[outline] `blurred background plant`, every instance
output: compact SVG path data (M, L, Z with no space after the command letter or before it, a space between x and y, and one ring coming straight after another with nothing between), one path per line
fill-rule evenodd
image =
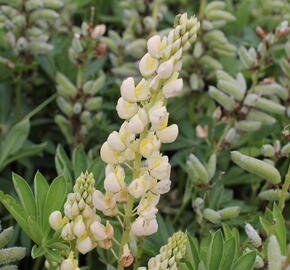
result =
M141 265L151 266L147 262L161 253L160 249L174 232L181 230L188 232L187 249L182 259L178 259L179 269L229 269L238 270L239 260L247 262L242 269L287 269L290 260L287 248L289 241L289 181L286 177L289 165L290 69L290 51L289 26L290 4L287 0L192 1L154 0L98 0L18 0L0 2L0 190L15 196L11 172L23 175L24 181L32 186L35 173L38 169L46 179L53 179L58 175L63 175L69 190L81 172L92 172L96 181L95 187L103 192L104 164L99 157L100 144L120 125L115 109L119 95L119 88L123 78L129 76L139 79L138 61L147 50L146 40L157 32L162 36L168 33L176 14L187 11L191 15L195 13L201 22L201 27L196 44L183 58L184 92L178 97L167 102L172 123L178 123L179 135L175 143L163 145L162 151L170 157L172 185L171 191L160 200L158 219L159 231L145 240ZM88 269L114 269L109 266L115 259L112 253L99 249L80 258L80 266L86 265ZM31 241L1 205L1 219L4 226L15 226L11 245L25 246L29 255L33 246ZM21 262L21 269L43 269L44 262L42 250L35 241L37 247L32 250L39 259L33 260L27 255ZM249 227L250 223L262 240L257 246L249 234ZM252 168L250 164L255 164L258 169L265 165L270 172L270 177ZM223 254L215 264L212 260L222 250ZM136 253L136 242L132 241L130 248ZM113 228L118 228L116 234L120 233L120 227L112 221Z

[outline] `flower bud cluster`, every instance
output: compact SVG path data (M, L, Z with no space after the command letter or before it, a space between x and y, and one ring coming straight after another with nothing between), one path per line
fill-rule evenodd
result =
M36 1L30 0L21 0L17 1L3 1L8 3L0 7L0 28L3 28L7 31L6 36L8 42L13 49L15 54L18 55L22 53L45 53L49 51L53 48L51 44L49 44L49 29L55 27L55 22L60 16L59 12L63 6L62 0L40 0Z
M74 28L74 35L71 46L69 49L69 57L72 63L73 63L77 66L80 66L90 62L93 59L98 58L106 54L106 45L100 41L101 38L104 34L106 30L106 26L103 24L97 25L93 25L92 23L84 21L80 27L81 28Z
M61 237L67 241L74 241L77 249L80 253L85 254L94 249L97 245L103 248L107 249L111 248L114 231L112 227L108 221L105 225L101 224L101 218L96 213L96 208L93 201L93 195L95 191L95 182L92 173L82 173L77 179L73 189L73 192L68 194L67 199L64 205L64 219L59 211L52 212L49 219L51 227L56 230L61 229Z
M148 263L148 267L139 267L138 270L153 270L157 269L172 270L177 270L179 261L184 257L186 249L186 244L188 240L186 234L182 232L176 232L168 239L168 243L160 248L160 253L154 257L151 258Z
M178 95L182 90L182 79L178 78L181 67L181 59L183 51L187 50L195 39L199 24L194 17L188 19L186 13L177 17L175 29L171 30L167 37L162 38L157 35L150 38L147 43L148 52L144 55L139 63L139 69L144 78L136 86L134 80L131 76L123 81L121 87L121 96L116 107L119 117L125 120L119 131L113 131L101 148L100 154L103 161L108 164L106 168L104 186L107 193L103 194L99 191L94 192L95 207L106 215L115 215L118 211L118 203L125 203L128 197L140 199L136 212L138 216L132 225L131 230L136 236L149 235L157 231L158 225L156 220L157 204L161 195L169 191L170 187L170 166L168 157L160 153L161 144L174 142L178 134L178 128L176 124L168 125L169 114L166 108L166 99ZM133 170L133 180L127 185L125 181L125 165Z
M57 114L55 117L55 121L59 126L66 139L69 144L82 143L86 143L86 136L90 130L98 123L101 121L103 115L101 108L103 100L102 97L97 95L99 91L103 86L105 82L105 74L101 72L97 79L87 81L78 87L73 83L64 75L60 73L57 73L56 77L58 97L57 102L59 108L63 114Z
M192 206L197 215L197 220L200 225L204 219L214 224L220 224L222 221L232 219L237 217L240 213L240 207L238 206L234 206L226 207L217 211L210 208L205 208L205 203L203 199L201 198L197 198L192 201Z
M120 0L118 4L122 13L122 23L125 28L122 35L115 31L110 30L107 37L102 38L102 40L108 47L110 51L109 56L113 66L112 70L116 77L123 78L130 76L139 79L139 73L136 67L136 63L132 63L132 59L136 60L141 58L146 51L146 41L149 34L154 33L158 22L162 20L163 16L167 11L167 6L160 1L158 7L158 11L155 18L152 17L154 1L132 0Z
M288 92L286 88L273 80L269 81L266 79L249 91L247 89L246 81L242 73L238 73L236 78L234 78L224 71L218 70L217 73L217 88L213 86L209 86L209 95L224 108L225 111L228 111L235 115L237 120L234 127L230 129L225 139L229 143L238 138L239 133L257 131L264 125L273 125L277 120L270 114L284 114L286 109L280 102L280 99L285 100L288 96Z
M235 20L235 18L232 14L225 10L226 6L226 3L221 1L214 1L207 4L202 16L199 18L201 22L201 33L194 47L192 54L189 54L184 57L184 72L186 77L189 77L189 85L185 85L185 89L196 90L203 90L205 86L204 79L209 80L214 78L216 70L224 69L218 58L220 56L233 56L236 52L236 47L230 43L221 28L227 23ZM193 57L195 61L191 61ZM201 8L203 8L201 4Z

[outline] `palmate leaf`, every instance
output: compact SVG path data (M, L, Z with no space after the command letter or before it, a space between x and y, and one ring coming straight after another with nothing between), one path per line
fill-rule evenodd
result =
M223 236L221 230L218 230L218 231L214 233L210 247L207 260L207 269L210 270L214 270L219 269L219 266L221 262L223 255Z

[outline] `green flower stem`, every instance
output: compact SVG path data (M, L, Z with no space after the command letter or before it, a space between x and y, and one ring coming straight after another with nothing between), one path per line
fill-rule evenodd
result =
M152 18L154 22L155 27L156 26L158 22L158 12L160 7L161 1L162 0L154 0L152 12ZM156 31L156 27L153 29L152 30L150 34L151 34L151 35L155 33Z
M22 110L21 96L22 90L22 73L21 71L16 75L15 82L15 88L16 86L15 92L15 99L16 117L17 121L19 121L21 120Z
M137 254L135 260L133 268L133 270L137 270L140 265L142 255L143 251L144 238L146 237L142 236L138 238L137 250Z
M199 18L202 18L204 16L205 8L207 4L207 0L201 0L199 11Z
M28 119L31 118L43 109L49 104L53 101L55 100L58 95L56 92L55 94L54 94L44 101L29 113L24 117L24 119Z
M281 195L279 200L279 204L278 205L281 211L282 212L285 206L285 202L288 190L290 186L290 167L289 165L288 171L286 175L284 183L282 189Z

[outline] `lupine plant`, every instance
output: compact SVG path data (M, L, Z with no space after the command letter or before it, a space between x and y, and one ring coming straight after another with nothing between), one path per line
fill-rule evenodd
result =
M164 0L99 0L0 0L0 219L4 229L0 234L0 269L93 270L290 270L289 218L290 196L290 124L290 50L289 3L284 0L220 0L182 1Z

